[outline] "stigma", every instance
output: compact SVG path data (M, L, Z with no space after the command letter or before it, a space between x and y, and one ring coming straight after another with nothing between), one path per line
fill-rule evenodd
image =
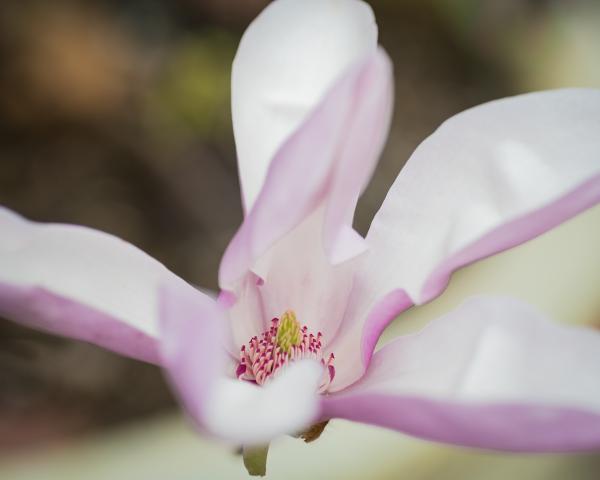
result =
M307 326L301 326L292 310L288 310L281 317L272 319L270 328L258 336L252 337L247 345L241 346L239 363L236 372L237 379L254 382L259 385L263 385L280 374L292 362L304 359L311 359L319 361L324 366L324 373L319 388L319 393L326 392L335 375L334 360L333 352L326 356L322 349L322 333L318 331L316 335L308 331Z

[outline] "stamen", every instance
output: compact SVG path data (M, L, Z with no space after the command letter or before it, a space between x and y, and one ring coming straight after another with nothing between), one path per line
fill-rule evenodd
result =
M250 339L248 346L242 345L240 352L240 361L236 369L236 376L241 380L251 381L261 385L276 377L290 362L310 358L319 361L325 367L322 381L319 388L320 393L326 392L335 375L334 356L332 352L325 358L322 349L322 333L318 331L316 336L309 332L307 326L301 326L292 310L288 310L279 318L272 319L270 328L261 334L260 338L255 336Z

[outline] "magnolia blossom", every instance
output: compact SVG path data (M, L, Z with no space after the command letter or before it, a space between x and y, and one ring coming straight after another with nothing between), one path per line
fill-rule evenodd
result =
M375 166L387 136L392 106L392 65L377 41L377 29L371 9L359 0L275 0L250 25L240 43L232 71L232 112L245 217L220 263L218 300L197 290L133 246L110 235L79 226L32 223L7 210L0 211L0 314L25 325L88 341L129 356L161 365L190 416L203 433L237 444L258 445L286 433L314 437L327 419L343 418L391 428L424 438L469 446L518 451L565 451L600 447L600 333L556 324L533 308L514 299L476 296L419 332L395 339L375 352L376 342L386 326L404 310L435 298L445 289L453 270L533 238L600 202L600 91L580 89L540 92L494 101L453 116L418 147L394 183L364 239L351 227L356 203Z

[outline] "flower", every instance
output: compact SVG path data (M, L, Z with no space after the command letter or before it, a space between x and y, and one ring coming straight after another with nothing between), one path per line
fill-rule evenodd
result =
M260 445L281 434L317 435L327 420L339 417L391 428L425 438L469 446L518 451L564 451L600 447L600 335L595 331L558 325L517 299L483 296L473 298L416 334L399 337L375 352L375 345L384 328L407 308L430 301L444 291L453 270L533 238L600 202L600 90L576 89L539 92L486 103L451 118L419 146L394 182L365 239L352 229L353 210L383 148L391 116L393 70L386 54L377 44L377 29L370 7L357 0L275 0L246 30L235 58L232 75L232 108L245 218L222 259L219 274L221 292L217 300L197 290L134 247L110 235L82 227L32 223L7 210L0 211L0 314L29 326L89 341L123 354L162 365L191 418L204 433L239 444Z

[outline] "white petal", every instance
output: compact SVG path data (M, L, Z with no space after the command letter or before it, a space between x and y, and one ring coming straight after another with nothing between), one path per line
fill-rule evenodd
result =
M367 235L370 250L356 276L351 302L341 328L345 335L333 348L337 354L355 355L352 364L366 366L378 337L387 324L408 307L432 300L444 290L453 271L463 266L520 244L553 228L600 202L600 90L573 89L541 92L494 101L468 110L448 120L418 147L392 186ZM337 389L356 380L345 376L341 368L335 380Z
M284 373L266 385L261 387L242 381L222 378L215 387L206 410L206 427L213 433L224 439L245 444L258 444L267 442L281 435L297 433L305 429L319 417L319 397L316 392L323 375L322 365L309 359L291 364Z
M392 428L422 437L461 445L519 451L565 451L594 449L600 445L600 378L597 367L600 362L600 333L594 330L555 324L531 307L515 299L503 297L474 297L454 311L428 325L418 333L397 338L375 353L366 374L360 381L341 392L331 395L324 400L326 417L336 416Z
M523 242L555 226L600 201L600 90L573 89L541 92L494 101L466 111L450 119L420 145L401 172L388 194L370 229L367 240L372 250L366 269L365 282L372 296L382 295L396 288L403 288L417 304L437 296L445 286L450 272L463 265Z
M376 50L377 42L377 29L371 8L365 3L357 0L277 0L270 4L250 25L243 36L233 64L232 79L232 110L241 184L245 210L249 211L262 187L267 169L275 153L286 139L303 121L338 77L353 64Z
M157 287L160 279L167 279L185 289L194 289L167 270L163 265L132 245L108 234L79 226L30 222L6 209L0 208L0 313L13 320L43 330L92 342L124 354L147 360L157 361L154 341L158 337L157 316Z

